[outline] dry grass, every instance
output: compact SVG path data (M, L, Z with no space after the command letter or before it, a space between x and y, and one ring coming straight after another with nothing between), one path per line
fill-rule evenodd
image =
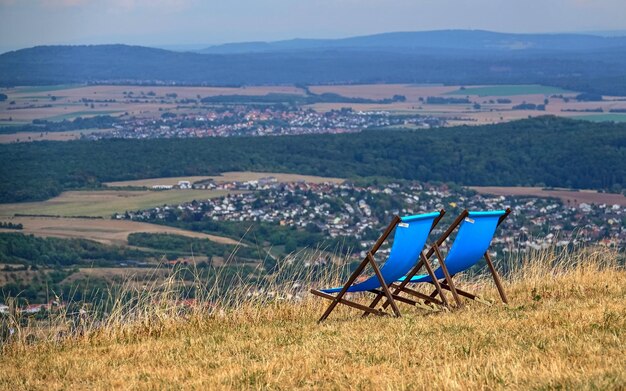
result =
M176 93L179 99L196 99L200 97L235 94L248 96L263 95L270 93L303 94L303 89L291 86L257 86L236 88L222 87L181 87L135 86L116 85L112 86L68 86L30 87L20 87L3 90L11 98L4 102L0 102L0 118L5 119L12 118L12 121L28 123L35 119L48 119L60 122L63 118L72 119L78 116L86 117L109 114L116 116L127 114L150 118L159 118L162 113L161 109L177 111L177 104L170 100L165 103L160 102L167 93ZM116 100L108 103L95 102L93 108L84 105L82 98L102 101L107 100ZM141 97L142 90L145 94L151 91L157 95ZM129 99L123 92L133 92L133 97ZM56 101L51 100L49 94L57 97ZM140 103L128 101L138 99ZM15 105L10 105L10 101L15 101Z
M406 96L406 102L395 102L390 104L336 103L322 103L311 105L315 110L323 112L339 109L343 107L350 107L354 110L371 111L381 110L394 112L400 114L410 114L431 115L448 119L449 126L464 125L482 125L522 119L530 116L551 115L566 117L572 117L590 114L582 112L565 112L561 110L585 110L602 108L607 114L609 110L626 107L622 98L613 97L602 102L577 102L574 98L565 103L562 99L549 98L549 103L546 107L546 111L524 110L511 110L512 106L525 103L543 104L546 97L545 93L552 94L549 87L521 85L517 86L474 86L466 88L469 98L472 103L455 105L432 105L419 101L420 97L425 100L429 96L451 97L450 93L459 91L460 86L441 86L433 85L429 86L404 84L373 84L371 85L349 85L315 86L310 87L311 91L315 93L331 92L347 96L374 99L380 99L389 98L396 94ZM512 102L507 104L489 103L499 98L508 98ZM495 94L482 96L474 95L476 91ZM474 102L481 104L481 110L476 110L472 108ZM462 94L456 97L466 96ZM571 93L566 95L572 97Z
M19 330L19 338L5 346L0 359L0 389L108 389L115 388L162 389L452 389L624 389L626 385L626 271L616 263L616 253L600 249L561 254L550 251L531 255L507 276L505 284L511 302L510 306L471 304L453 312L427 314L405 305L403 318L360 318L354 310L342 308L321 326L315 322L328 302L308 296L301 301L248 298L244 289L235 292L235 302L204 305L184 313L175 305L158 305L155 294L168 295L171 291L151 288L136 295L145 299L114 307L106 321L96 328L92 323L81 336L56 341L52 338L31 344L23 343L25 330ZM471 284L486 297L497 297L492 285L485 278Z

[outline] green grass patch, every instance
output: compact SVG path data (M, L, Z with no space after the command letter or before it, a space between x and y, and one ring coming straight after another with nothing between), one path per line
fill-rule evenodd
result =
M61 85L37 86L31 86L19 87L15 88L15 93L21 94L26 93L41 93L62 90L77 88L85 86L81 84L63 84Z
M0 210L0 215L28 214L35 215L68 216L108 217L117 212L123 212L129 210L141 210L168 204L178 204L194 200L204 200L226 195L228 191L218 190L176 190L152 191L113 190L93 191L74 191L66 192L57 197L41 202L10 204L3 204Z
M597 122L626 122L626 114L616 113L606 113L608 114L589 115L575 116L570 118L588 121Z
M173 205L195 200L204 200L224 196L229 192L222 190L175 190L162 191L140 190L135 191L131 190L75 191L69 191L47 201L39 202L29 202L14 204L3 204L0 208L0 215L10 216L16 214L24 214L58 216L77 216L108 217L117 212L123 212L129 210L138 210L147 209L168 204Z
M24 100L33 99L39 99L52 101L50 96L46 94L47 95L33 95L21 96L17 99L26 99ZM58 100L67 98L67 96L60 96L54 95L57 99Z
M522 95L541 94L546 95L557 94L572 93L572 91L565 90L560 88L540 85L493 85L495 86L471 87L457 90L446 93L445 95L460 95L497 96L507 96Z
M51 121L60 121L72 119L79 117L93 116L102 115L108 115L112 114L123 113L123 111L117 110L92 110L88 111L78 111L65 114L62 114L50 117L45 118L46 120Z

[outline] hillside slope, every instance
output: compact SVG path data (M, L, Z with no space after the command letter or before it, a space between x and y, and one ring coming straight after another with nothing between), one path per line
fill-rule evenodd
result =
M433 30L435 31L394 32L335 39L296 39L268 42L249 42L233 43L211 46L199 51L203 53L218 53L223 54L317 49L322 48L342 48L377 49L412 51L418 51L428 48L435 48L453 50L463 49L469 51L521 51L548 50L571 51L584 50L613 49L626 47L626 37L620 36L610 37L582 34L524 34L504 33L479 30Z
M609 95L626 95L626 37L609 38L581 35L526 35L504 34L480 31L443 31L439 32L405 32L332 40L296 40L273 43L243 43L210 48L202 53L180 52L126 45L60 46L42 46L0 54L0 86L78 83L124 83L216 85L319 84L355 83L413 83L478 84L546 84L573 90L593 92Z
M529 262L504 284L511 302L509 306L472 304L454 312L426 314L422 311L402 306L405 316L401 318L360 318L357 311L341 309L322 325L315 323L327 302L308 297L302 302L278 301L264 304L242 303L232 311L208 313L204 310L184 316L154 305L139 309L140 314L132 324L114 324L62 342L36 342L30 345L17 343L6 345L0 358L3 374L0 378L0 388L14 390L90 388L177 389L183 388L226 389L443 389L624 389L626 381L626 272L614 264L614 255L601 251L570 259L580 265L549 267L550 256ZM491 283L472 284L487 298L496 298L497 294Z

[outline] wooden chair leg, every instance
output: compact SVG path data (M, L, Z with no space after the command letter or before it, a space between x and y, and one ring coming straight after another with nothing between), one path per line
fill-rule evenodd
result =
M393 288L394 288L393 295L398 295L404 288L409 282L412 277L417 274L423 265L423 261L421 259L416 266L406 275L406 279L398 285L394 285ZM378 294L371 303L369 307L374 309L376 306L384 296L383 294ZM389 301L386 301L381 308L385 309L389 306ZM366 317L370 314L367 312L362 313L362 317Z
M366 306L346 299L341 298L337 300L342 304L361 310L381 316L390 315L380 310L371 309ZM329 300L334 301L338 299L336 297L318 290L311 290L311 293Z
M438 294L440 297L440 303L443 303L444 306L449 307L449 304L437 279L432 268L429 263L426 257L423 253L419 253L422 259L418 264L419 267L424 266L432 280L436 288L435 292L428 297L434 299ZM435 302L439 301L429 300L418 292L406 288L406 284L410 283L410 278L417 274L417 270L415 273L409 274L405 277L407 278L401 282L400 285L396 285L392 286L395 288L394 294L397 294L403 291L412 295L423 298L427 302ZM385 309L389 303L385 302L381 308Z
M399 309L380 271L380 270L376 264L374 259L370 252L369 254L368 252L367 257L381 285L382 289L391 305L394 313L398 317L402 316Z
M459 296L456 290L453 282L446 265L445 266L445 261L440 252L438 246L434 245L435 252L440 262L440 266L444 274L447 285L451 288L450 290L452 294L458 307L462 306Z
M485 252L484 256L486 260L488 266L494 279L497 288L503 303L508 304L508 300L505 293L498 274L488 253L489 252Z
M379 249L396 226L401 220L398 216L394 216L391 222L383 233L378 239L370 251L368 252L368 256L363 260L359 266L350 277L337 296L336 295L329 306L318 321L321 322L328 318L330 314L343 298L343 297L349 288L363 271L368 262L370 257ZM312 289L311 293L315 293ZM362 306L366 308L368 307Z
M432 282L435 287L436 288L434 293L438 293L442 302L443 302L446 307L449 307L449 304L447 300L432 268L428 262L428 261L424 256L423 261L428 273L431 278ZM435 297L437 296L432 296Z
M334 298L318 321L321 322L328 318L330 314L339 303L342 299L348 289L363 271L368 261L367 259L364 259L354 272L352 274L342 289ZM311 293L315 293L312 289Z
M429 296L405 286L402 290L401 292L421 299L426 303L430 303L435 304L441 306L445 304L440 300L435 298L438 293L437 294L436 290L434 295ZM395 285L391 287L396 287Z

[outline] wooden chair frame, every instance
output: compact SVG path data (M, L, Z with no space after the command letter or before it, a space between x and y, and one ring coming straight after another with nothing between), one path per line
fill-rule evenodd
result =
M450 291L457 306L463 306L459 296L461 296L486 304L490 304L480 297L466 291L457 288L453 280L454 275L450 275L439 248L455 229L457 229L465 218L469 216L469 212L465 209L441 236L431 247L426 254L421 253L421 261L410 271L402 282L390 284L393 289L392 296L399 296L400 292L416 297L422 300L424 304L433 304L440 307L450 308L450 304L445 295L443 290ZM410 279L418 273L423 266L432 280L430 283L436 288L429 296L407 287L410 283ZM508 304L508 300L504 291L501 280L487 251L484 256L497 288L503 303ZM432 257L433 253L436 255L445 278L438 281L428 260ZM501 224L512 211L508 207L505 212L498 220L497 227ZM378 302L385 297L379 294L370 304L369 308L375 308ZM381 307L384 311L388 306L390 301L386 300ZM368 316L370 312L364 312L362 316Z
M391 315L390 314L373 306L368 306L345 299L344 297L348 290L365 269L368 264L372 267L376 276L380 283L381 288L368 291L375 294L379 297L384 297L387 299L385 308L391 304L394 316L400 317L401 313L395 301L403 302L418 307L421 303L398 295L391 292L388 285L385 281L378 266L375 261L374 256L379 249L397 225L401 222L401 218L396 215L384 232L378 239L360 264L350 276L339 293L335 296L318 290L312 289L309 291L313 294L326 299L331 300L331 302L321 317L318 322L325 321L336 306L340 303L360 310L367 314L373 314L381 316ZM431 227L430 232L437 225L445 213L445 210L441 209L439 216L435 218ZM419 255L423 256L421 250Z

